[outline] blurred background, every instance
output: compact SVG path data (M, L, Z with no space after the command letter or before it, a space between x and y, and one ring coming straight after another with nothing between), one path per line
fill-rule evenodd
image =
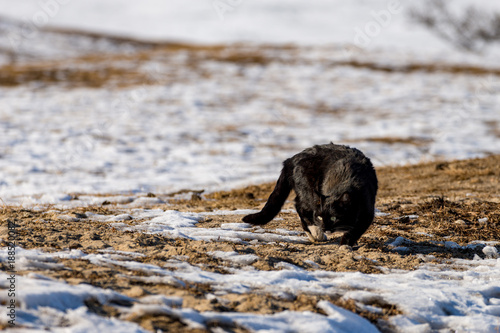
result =
M213 191L276 180L282 160L309 146L333 141L360 148L379 166L477 157L500 153L500 3L489 1L446 0L410 1L355 0L351 1L245 0L142 1L118 0L44 0L15 2L0 0L0 130L0 197L7 203L37 204L67 202L83 194L124 193L172 193L183 189Z
M450 50L475 30L482 28L495 35L494 12L500 10L500 4L494 1L480 0L416 1L398 0L355 0L348 2L337 0L315 0L307 2L296 0L257 0L253 1L239 0L194 0L187 4L180 0L144 0L139 3L128 0L85 1L71 0L29 0L19 1L1 0L2 16L20 20L29 25L71 28L151 40L208 43L248 42L271 43L326 44L357 43L361 46L382 47L437 53ZM438 29L429 29L429 22L432 18L440 21ZM442 33L449 33L455 39L443 43ZM455 31L458 36L453 36L452 29L463 29L468 31ZM371 38L357 37L355 35L365 35Z

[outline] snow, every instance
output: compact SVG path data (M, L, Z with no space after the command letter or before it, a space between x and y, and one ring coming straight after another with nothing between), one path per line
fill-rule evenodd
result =
M334 328L333 332L379 332L376 328L366 320L362 321L355 318L353 318L353 313L351 312L336 306L327 301L320 301L317 306L325 312L329 318L331 318L333 321L332 325ZM327 331L331 328L325 327L325 331Z
M453 259L444 264L425 263L414 271L388 270L383 274L365 274L354 272L331 272L320 270L315 262L308 263L315 270L306 270L286 262L278 263L273 271L260 271L249 265L261 259L258 255L214 250L208 254L233 264L231 270L224 274L204 270L201 265L192 265L180 259L167 259L163 266L138 262L144 254L109 249L90 254L77 250L68 250L50 253L16 248L16 270L64 269L61 259L84 259L95 265L109 267L121 266L128 269L135 280L151 283L161 283L182 287L189 283L210 284L217 298L228 293L267 293L280 297L302 294L341 295L344 300L354 300L359 308L378 313L381 309L372 306L373 302L393 304L404 313L390 318L390 323L401 331L422 332L447 329L492 332L500 326L500 285L497 278L500 273L500 259L494 242L481 243L477 242L462 246L447 241L441 244L448 248L482 248L485 259L477 257L473 260ZM154 295L133 299L116 292L83 284L71 285L33 273L16 277L19 294L18 322L28 328L41 329L46 326L60 327L63 322L74 331L105 329L111 332L143 332L137 325L117 319L100 317L89 312L84 303L92 298L103 304L124 301L131 302L132 307L122 307L123 316L165 313L176 316L189 326L203 328L210 321L232 322L257 332L282 332L291 327L302 332L377 332L376 328L366 320L353 313L325 301L316 304L325 312L326 316L313 313L284 311L271 315L243 313L223 313L197 312L188 308L180 308L183 298ZM231 223L209 230L195 225L211 213L205 213L136 209L128 217L143 232L160 233L165 231L187 238L198 238L214 237L212 233L239 243L246 237L230 237L224 234L255 228L243 223ZM274 241L281 230L269 230L262 233L254 232L265 241ZM279 240L285 242L305 241L305 235L296 236L285 233ZM108 216L107 223L97 214L88 214L88 218L109 224L124 214ZM402 245L410 245L412 241L399 236L390 245L395 250ZM1 272L0 287L7 288L9 274ZM8 248L0 249L0 262L7 262ZM6 299L6 293L1 293L0 301ZM0 312L6 314L7 309L1 308ZM201 229L197 234L190 229Z
M31 268L48 269L56 269L62 267L62 265L55 262L56 258L65 259L73 259L81 257L84 254L78 250L71 250L70 252L56 253L52 254L48 253L38 250L25 250L19 247L16 251L16 270L26 270ZM5 261L5 257L6 259L8 255L7 247L3 249L0 249L1 261Z
M161 307L157 306L135 305L131 311L136 313L157 315L162 314L177 315L181 320L192 328L204 328L206 322L235 322L251 331L258 332L289 332L292 326L294 331L307 332L353 332L352 329L359 329L363 332L379 332L376 328L366 320L358 317L354 314L341 308L335 306L327 302L321 303L321 305L328 313L328 317L309 312L298 312L286 311L271 315L258 315L242 313L225 313L223 314L210 312L202 313L194 313L191 311L182 309L178 310L165 306Z
M253 241L270 243L283 241L297 243L306 243L306 239L295 232L283 230L275 230L270 232L260 227L251 227L245 223L222 224L221 228L206 228L195 226L198 222L211 213L186 213L172 210L168 210L160 213L152 219L143 221L131 226L114 224L114 227L127 231L137 231L154 234L159 234L175 238L184 238L193 240L214 241L226 241L244 244ZM147 211L145 216L138 210L134 218L144 218L151 215L151 211ZM107 221L112 221L116 217L107 217ZM219 210L215 215L221 215Z
M284 311L276 314L257 317L247 314L232 314L228 316L230 318L253 331L260 332L288 332L292 326L294 331L307 332L352 332L356 331L363 332L378 332L374 325L364 319L360 320L357 316L350 312L326 302L321 303L322 309L327 309L328 318L317 314L305 311L300 313L288 311ZM218 313L211 318L223 317Z
M259 258L257 255L249 254L239 254L236 252L212 251L214 252L208 252L208 254L220 259L233 262L234 263L241 265L250 265L255 262L259 260Z
M37 28L49 26L67 27L156 40L173 40L204 43L222 43L244 41L254 41L267 43L336 44L350 43L365 48L374 49L378 48L410 50L414 52L420 52L427 57L436 57L446 52L451 53L451 48L419 25L410 23L408 19L408 11L415 7L415 2L407 0L396 1L378 0L354 0L347 3L341 0L315 0L311 1L289 0L217 1L191 0L188 6L183 0L171 0L167 2L159 0L145 0L140 3L128 0L109 0L105 2L97 0L77 1L49 0L44 1L30 0L13 2L9 0L0 0L3 15L23 20L27 26ZM463 7L472 4L492 10L500 9L498 3L486 0L474 1L470 0L466 1L460 0L453 5ZM225 4L226 10L218 10L220 3Z
M498 242L490 242L480 243L475 241L463 246L457 243L452 241L448 241L440 242L431 240L430 243L436 245L443 246L447 249L472 250L482 248L483 253L488 257L496 258L498 255L497 251L494 245L498 245ZM405 252L410 250L406 247L415 243L413 241L400 236L398 236L395 240L387 245L392 248L392 251L401 251ZM432 238L432 235L426 235ZM416 234L422 234L421 232Z
M64 332L63 326L71 327L71 332L88 332L94 330L104 330L108 332L147 332L141 329L138 325L113 318L106 318L90 313L85 305L86 300L95 299L101 304L117 301L130 301L131 299L112 291L94 287L85 284L71 285L61 282L34 277L16 276L16 284L19 291L16 296L17 307L16 312L16 323L27 328L42 330L46 327L54 327L55 332ZM6 288L9 275L1 271L0 275L2 288ZM3 306L0 311L3 323L7 317L7 308ZM7 294L2 292L0 299L6 300Z
M481 218L477 220L479 221L477 222L482 223L487 223L488 222L488 218Z
M206 271L201 268L179 260L169 259L164 267L136 262L134 252L115 254L110 253L88 254L75 250L46 254L36 250L26 250L17 248L18 256L55 260L59 258L78 258L98 265L125 266L133 273L138 271L142 272L135 279L155 283L169 281L183 285L187 283L209 283L217 295L222 296L227 293L239 293L266 292L277 297L301 294L342 295L345 300L352 299L364 309L374 311L381 311L371 305L374 301L396 305L404 313L391 318L390 322L402 331L430 331L448 329L471 331L493 332L500 326L500 285L497 278L500 271L500 259L494 258L475 260L451 259L450 264L425 264L413 271L394 270L383 274L365 274L354 272L328 272L320 270L308 271L294 265L283 263L278 271L260 271L250 267L232 268L230 273L224 274ZM58 325L64 320L73 328L85 331L101 325L114 332L124 329L128 331L141 331L132 324L112 319L97 318L88 312L84 306L86 300L95 299L101 304L123 301L136 302L132 307L121 309L128 315L146 313L173 313L192 327L204 327L209 320L232 321L254 331L286 331L289 327L306 332L328 332L377 331L373 325L353 313L323 301L317 304L328 316L305 312L294 312L286 311L271 315L264 315L245 313L225 313L197 312L187 308L178 309L183 299L148 296L135 300L112 291L83 284L69 285L63 282L47 279L33 273L26 276L18 276L19 299L19 322L28 327L41 328L45 325ZM241 255L230 252L215 251L210 254L222 259L234 261L239 265L246 265L261 258L255 256ZM1 272L0 276L1 286L6 288L8 274ZM2 250L0 259L6 261L6 250ZM485 255L491 251L491 246L484 246ZM1 293L1 300L7 296ZM3 307L0 311L6 313Z
M440 159L469 158L500 152L498 139L488 126L498 119L500 86L495 78L488 85L491 93L478 97L470 92L486 83L482 77L441 73L416 73L401 75L382 72L373 72L351 67L325 67L313 64L305 65L299 71L295 66L278 63L251 71L221 73L235 65L219 63L206 69L213 74L206 78L195 77L187 82L165 86L157 85L114 90L81 88L68 90L61 88L34 90L28 87L2 89L0 103L2 118L0 126L5 134L1 139L0 196L4 202L29 206L40 204L60 204L66 207L103 202L108 198L93 198L87 195L69 197L68 193L97 194L101 193L124 194L109 198L110 203L128 202L129 207L162 204L161 197L144 197L148 193L170 193L184 189L211 191L276 180L283 160L308 146L332 141L352 145L366 153L377 166L410 163ZM379 143L371 139L385 137L417 138L428 144ZM132 96L140 96L127 108L116 107L116 103L130 100ZM332 112L310 112L325 104ZM473 107L464 107L465 102L474 102ZM231 89L238 89L239 95L230 94ZM224 101L225 95L232 100L229 104ZM229 123L237 132L230 132ZM277 83L282 89L274 90Z
M495 259L499 257L498 251L495 247L491 246L485 246L482 250L485 255L489 258L491 258Z

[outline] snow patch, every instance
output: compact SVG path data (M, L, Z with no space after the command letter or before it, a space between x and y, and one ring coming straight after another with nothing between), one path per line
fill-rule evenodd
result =
M230 261L236 264L241 265L250 265L255 262L259 260L259 256L252 254L240 254L236 252L212 251L214 252L208 252L208 254L215 257L223 260Z

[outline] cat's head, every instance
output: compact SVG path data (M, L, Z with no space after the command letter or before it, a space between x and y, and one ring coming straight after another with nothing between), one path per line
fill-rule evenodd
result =
M348 231L353 229L357 217L358 211L354 193L344 192L339 194L334 194L327 196L321 195L321 204L316 215L317 222L321 223L323 231L328 231L332 232L339 231Z

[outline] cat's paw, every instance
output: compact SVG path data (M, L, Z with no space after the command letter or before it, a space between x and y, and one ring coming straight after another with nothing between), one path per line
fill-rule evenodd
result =
M353 241L350 237L350 236L344 234L341 239L340 243L341 247L342 245L346 245L351 247L355 245L356 243L356 241Z
M316 226L308 226L309 231L306 231L306 233L308 237L311 242L319 242L326 241L327 239L327 237L320 227Z

